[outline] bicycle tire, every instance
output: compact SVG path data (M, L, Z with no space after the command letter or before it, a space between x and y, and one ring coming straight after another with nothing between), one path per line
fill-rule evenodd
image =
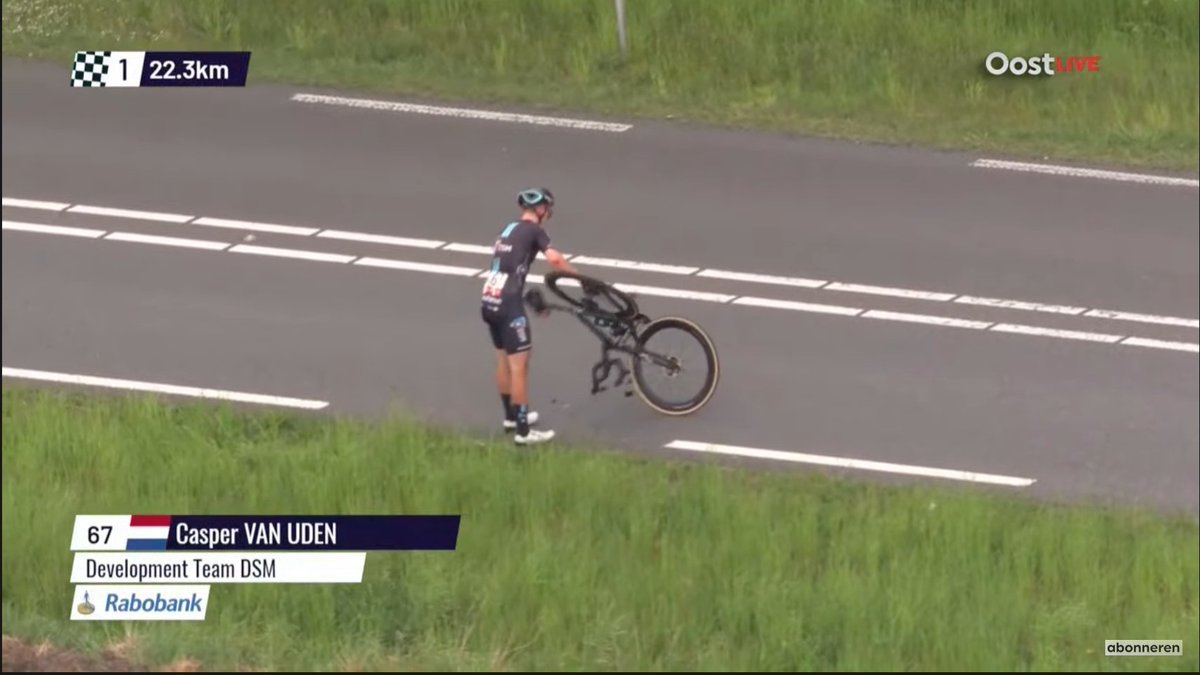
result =
M680 317L662 317L651 321L639 332L636 341L636 352L648 351L644 345L651 337L665 330L680 330L689 335L699 343L704 353L707 372L703 386L697 394L682 403L671 402L656 394L647 382L645 368L658 368L662 367L637 356L633 358L633 377L635 388L640 398L653 409L662 414L672 416L680 416L692 414L706 405L714 394L720 379L720 366L719 357L714 343L705 331L696 323Z
M581 292L589 298L599 294L606 296L619 309L615 311L600 310L598 311L619 319L631 319L639 314L639 308L635 299L629 294L603 281L593 277L554 270L544 275L544 283L551 292L575 308L593 312L599 309L594 306L590 306L558 286L563 279L570 279L579 282Z

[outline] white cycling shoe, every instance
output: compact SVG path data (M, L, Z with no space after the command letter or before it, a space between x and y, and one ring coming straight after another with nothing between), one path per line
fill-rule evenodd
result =
M516 435L514 438L515 443L522 445L528 445L546 442L554 438L556 433L552 430L539 430L531 428L527 436Z
M530 426L536 425L539 417L537 411L527 411L527 421ZM517 428L517 424L515 420L504 420L503 425L505 430L514 430Z

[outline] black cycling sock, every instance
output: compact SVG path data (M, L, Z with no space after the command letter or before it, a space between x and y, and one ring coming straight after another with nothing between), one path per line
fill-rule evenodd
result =
M504 405L505 413L505 421L514 421L516 417L516 414L513 406L511 402L511 394L501 394L501 398Z
M516 411L517 433L522 436L527 436L530 430L527 418L527 405L516 406Z

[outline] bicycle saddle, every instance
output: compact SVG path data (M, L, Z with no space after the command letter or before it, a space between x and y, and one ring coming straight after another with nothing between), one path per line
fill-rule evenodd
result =
M529 289L525 295L525 300L535 311L540 312L544 311L546 308L546 304L544 298L538 289Z

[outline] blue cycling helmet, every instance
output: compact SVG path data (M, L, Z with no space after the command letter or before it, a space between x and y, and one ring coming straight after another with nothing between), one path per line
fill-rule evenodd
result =
M544 188L534 188L523 190L517 195L517 204L523 208L531 209L541 205L544 205L550 208L554 207L554 195L549 189Z

